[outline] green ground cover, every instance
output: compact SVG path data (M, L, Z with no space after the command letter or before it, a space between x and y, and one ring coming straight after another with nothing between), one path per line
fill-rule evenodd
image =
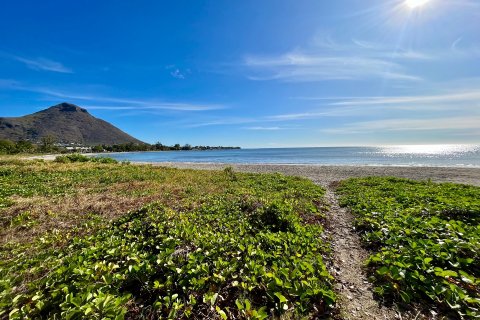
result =
M348 180L342 183L337 191L341 196L341 205L349 207L355 216L357 227L371 253L367 263L378 294L408 303L423 301L427 307L435 305L442 311L455 317L479 318L480 312L480 188L471 186L446 183L439 184L394 178L361 178Z
M120 319L125 318L199 318L261 319L273 316L288 318L316 318L328 312L334 304L335 296L332 290L332 281L324 262L330 249L321 237L325 206L323 200L324 190L307 180L275 174L240 174L228 169L224 171L205 172L113 163L84 162L77 159L62 159L56 162L1 160L0 165L0 222L2 226L0 254L0 318Z

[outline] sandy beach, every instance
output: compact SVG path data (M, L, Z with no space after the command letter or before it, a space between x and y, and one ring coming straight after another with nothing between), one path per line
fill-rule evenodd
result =
M326 186L332 182L347 179L352 177L373 176L391 176L407 178L418 180L425 180L430 179L435 182L452 182L480 186L480 168L437 167L406 167L384 166L332 166L310 165L288 165L266 164L232 164L174 163L151 163L154 165L179 168L184 169L221 170L229 166L233 167L235 171L256 173L275 172L279 172L288 175L305 177L322 186Z

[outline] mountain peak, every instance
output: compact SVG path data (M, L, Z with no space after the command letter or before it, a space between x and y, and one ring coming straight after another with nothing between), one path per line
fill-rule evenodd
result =
M65 112L81 112L88 113L88 111L74 104L64 102L49 108L51 109L60 110L58 111Z
M28 115L22 117L8 118L0 118L0 139L6 139L15 141L26 140L36 142L40 142L43 137L49 136L54 138L57 143L73 143L85 145L95 145L104 144L108 145L130 143L141 144L143 142L129 135L106 121L96 118L86 111L87 110L71 103L63 102L44 110Z

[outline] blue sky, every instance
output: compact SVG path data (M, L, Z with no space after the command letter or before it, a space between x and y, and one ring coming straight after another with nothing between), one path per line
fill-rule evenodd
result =
M254 147L456 143L480 143L480 0L431 0L421 7L412 8L403 0L347 0L325 1L316 0L168 1L33 1L16 0L3 4L0 13L0 116L18 116L34 112L64 101L74 103L86 108L94 115L110 122L143 141L200 145L232 145Z

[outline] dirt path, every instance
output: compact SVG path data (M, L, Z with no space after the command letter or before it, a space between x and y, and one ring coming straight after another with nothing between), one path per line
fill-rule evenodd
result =
M401 319L401 317L395 310L381 306L373 297L371 285L368 281L363 268L364 262L369 254L360 245L360 239L353 228L353 216L345 209L340 207L332 186L327 187L326 197L330 204L330 210L326 217L329 224L327 227L327 234L331 240L333 251L333 264L331 272L337 280L335 287L337 293L339 297L338 305L340 309L340 316L344 319L348 320L353 319L366 319L370 320L377 319Z

